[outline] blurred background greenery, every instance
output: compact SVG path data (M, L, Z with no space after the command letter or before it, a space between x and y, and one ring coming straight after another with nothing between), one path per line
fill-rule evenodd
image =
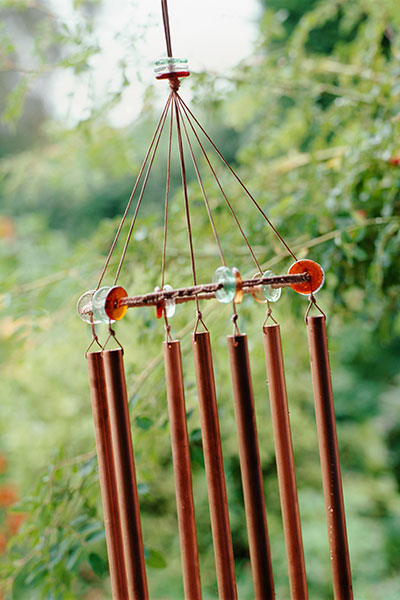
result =
M400 269L400 140L400 7L391 0L260 0L259 34L251 54L233 69L222 73L197 72L181 86L183 99L189 93L194 111L299 257L309 256L324 265L327 280L318 300L328 315L331 359L355 595L356 600L400 599L400 330L399 311ZM117 109L125 88L134 85L125 72L127 56L120 56L120 84L73 125L55 118L49 98L53 74L63 69L77 79L90 75L92 60L102 49L96 40L95 20L108 2L74 1L72 21L64 21L46 1L2 0L0 38L1 139L0 144L0 339L1 407L0 434L0 577L4 599L109 599L110 592L86 367L83 355L90 333L75 315L76 297L94 286L155 125L165 87L157 82L146 89L140 116L130 126L116 127L109 119L110 111ZM126 367L151 598L166 599L183 598L162 358L163 331L152 310L130 311L116 331L126 350ZM330 567L304 323L305 300L286 289L273 315L281 322L310 597L319 600L332 598ZM212 337L239 597L253 599L225 335L231 333L230 310L210 302L203 312ZM263 307L246 298L239 310L240 329L248 332L277 598L286 600L289 595L260 327L265 316ZM182 340L186 391L204 598L217 597L190 339L194 321L193 306L180 306L172 323L174 336ZM142 212L120 281L132 293L146 293L159 283L166 151L163 146L154 168ZM286 272L291 262L223 167L218 172L261 262L276 272ZM175 165L166 281L177 286L191 281L178 171ZM219 262L193 171L189 175L199 281L209 281ZM252 263L209 179L211 204L228 262L251 276ZM221 44L228 33L221 25Z

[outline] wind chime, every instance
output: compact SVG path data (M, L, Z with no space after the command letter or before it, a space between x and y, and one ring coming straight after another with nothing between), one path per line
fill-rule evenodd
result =
M148 598L148 591L123 360L123 349L105 349L111 337L116 340L112 324L122 319L130 307L153 306L165 323L164 358L185 599L201 599L201 588L181 357L180 342L172 339L169 321L179 303L194 302L196 313L192 342L219 598L226 600L236 600L237 594L210 339L200 308L200 302L213 299L225 304L232 303L234 330L228 341L241 472L255 599L262 600L275 598L247 341L247 335L239 332L236 308L246 294L251 294L257 302L265 303L267 312L262 328L264 343L278 477L291 596L292 600L306 600L308 595L286 388L279 326L272 315L271 304L278 300L285 286L310 299L305 318L308 334L317 428L335 600L351 600L353 596L325 323L325 315L316 303L315 295L324 283L324 272L320 265L310 259L298 260L248 189L225 159L179 93L180 80L189 75L187 60L173 57L166 0L161 1L168 57L156 61L156 79L169 81L170 92L95 289L84 293L78 301L78 313L83 320L91 325L92 341L86 353L89 371L91 395L113 599L140 600ZM163 130L168 119L169 125L161 284L154 292L132 297L117 284ZM287 274L278 275L262 269L203 145L202 139L206 140L284 247L293 262ZM173 131L177 134L182 185L193 285L174 289L164 281L166 259L172 144ZM256 276L243 280L238 270L227 266L193 147L195 141L257 268ZM192 162L218 249L221 262L210 283L199 283L197 279L184 148L184 140ZM112 286L102 285L132 203L137 196L136 205ZM95 328L97 323L108 323L109 335L104 345L100 344ZM315 317L309 313L313 306L320 312ZM101 349L92 352L93 343Z

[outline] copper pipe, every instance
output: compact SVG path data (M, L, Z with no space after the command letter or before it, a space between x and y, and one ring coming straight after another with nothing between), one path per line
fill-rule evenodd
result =
M192 600L202 600L196 529L193 495L189 445L186 416L184 389L181 359L180 342L176 341L164 342L164 355L171 441L175 483L178 523L180 538L181 555L185 598Z
M353 594L344 505L336 426L326 330L325 317L321 315L307 317L307 325L312 377L318 438L326 511L334 593L335 600L353 600Z
M232 381L236 423L238 435L240 463L249 543L250 557L253 577L255 600L266 600L275 598L269 539L267 525L263 486L254 403L247 340L247 334L228 336L228 344Z
M273 324L263 327L263 333L272 420L281 506L288 567L291 596L292 600L307 600L308 595L303 546L295 470L284 369L279 325Z
M193 334L193 352L200 412L203 448L209 500L210 513L214 550L219 598L223 600L237 600L237 595L232 542L230 528L222 452L214 376L209 331Z
M135 469L126 388L123 360L123 351L119 349L105 350L103 354L112 440L112 444L114 455L119 506L120 511L125 562L128 584L129 600L148 600L148 594L144 555Z
M99 472L100 487L101 491L110 575L113 600L119 600L128 596L128 592L123 553L122 536L117 497L116 480L111 442L110 429L102 354L101 352L92 352L87 355L92 408Z

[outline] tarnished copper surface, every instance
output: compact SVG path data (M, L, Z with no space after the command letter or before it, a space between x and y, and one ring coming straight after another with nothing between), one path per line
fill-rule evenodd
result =
M295 471L285 378L279 325L273 324L263 327L263 333L270 403L273 428L281 506L289 575L290 590L292 600L306 600L308 595L304 556Z
M98 461L100 485L104 517L106 540L113 600L120 600L128 597L128 592L123 553L122 537L117 496L116 480L111 440L110 427L105 384L102 354L101 352L92 352L87 355L88 368L96 446Z
M103 355L108 402L118 495L126 571L128 583L129 600L147 600L148 594L138 498L132 442L123 361L123 351L120 349L104 350Z
M353 600L352 584L342 485L333 398L325 320L324 315L308 316L307 324L316 418L324 495L327 520L334 593L335 600Z
M254 599L259 600L266 600L275 598L268 531L267 525L261 466L259 452L253 393L247 342L247 338L245 334L233 336L228 336L228 344L232 381L235 413L238 436L240 464L248 534L250 555L254 587Z
M180 341L175 341L164 342L164 357L172 452L175 482L177 511L180 540L181 554L185 598L192 600L201 600L201 588L196 529L192 485L189 445L187 427L183 379L181 360Z
M213 367L209 332L199 332L193 335L193 350L201 423L202 437L209 501L212 533L213 539L219 597L222 600L236 600L237 596L232 543L230 528L220 433Z

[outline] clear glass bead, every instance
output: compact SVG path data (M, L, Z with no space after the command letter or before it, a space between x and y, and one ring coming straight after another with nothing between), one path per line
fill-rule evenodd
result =
M274 288L270 285L266 284L262 286L262 288L265 298L271 302L276 302L280 299L281 295L281 288ZM270 270L268 270L263 273L263 277L275 277L275 273L274 273Z
M164 304L166 317L169 318L174 316L176 311L176 306L175 299L166 299ZM163 302L156 306L156 312L157 318L161 318L163 313ZM165 284L162 291L172 291L173 287L169 284ZM155 288L155 292L159 292L160 288L158 286Z
M165 310L167 318L173 317L175 314L176 310L176 306L175 299L166 299L165 302ZM168 284L165 284L163 288L164 291L172 291L173 287Z
M155 62L155 67L154 71L157 79L161 79L166 78L171 74L175 73L183 77L189 75L188 59L184 58L166 57L168 58L161 58Z
M93 314L98 323L99 322L105 323L114 322L107 314L105 308L108 294L112 288L108 286L104 286L97 290L93 297Z
M80 296L77 303L77 311L79 316L84 322L97 324L101 322L93 316L93 296L96 290L89 290Z
M223 287L219 289L215 292L215 296L219 302L227 304L233 300L235 296L236 286L236 277L232 270L225 266L220 266L215 272L213 278L213 283L222 283Z

